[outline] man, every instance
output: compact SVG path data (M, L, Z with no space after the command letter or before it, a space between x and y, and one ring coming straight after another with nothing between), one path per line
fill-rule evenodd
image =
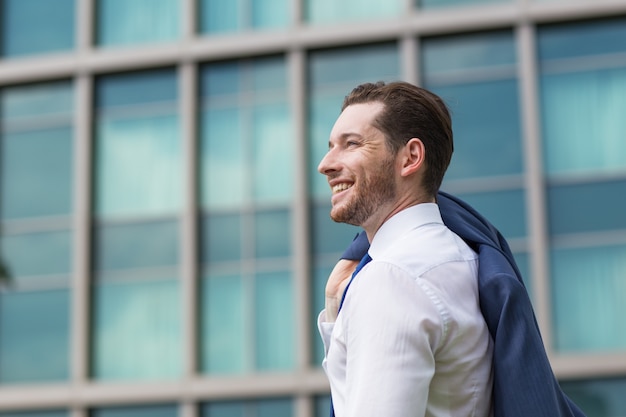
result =
M364 84L354 89L345 99L341 113L331 132L328 152L319 164L318 171L327 176L332 192L331 216L335 221L362 226L371 245L366 260L372 259L350 280L344 279L346 270L353 266L349 261L339 262L326 288L326 309L319 315L318 323L326 354L323 364L330 382L334 412L337 417L490 416L492 412L492 340L479 306L477 285L478 255L460 238L444 225L436 201L436 195L451 158L453 145L450 116L443 100L428 91L407 83Z

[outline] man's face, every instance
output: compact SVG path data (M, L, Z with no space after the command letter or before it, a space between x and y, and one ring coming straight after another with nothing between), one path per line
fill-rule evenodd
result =
M386 146L384 134L371 124L383 109L383 103L374 102L370 103L349 105L338 118L331 132L329 142L329 150L318 166L318 171L327 176L332 192L330 216L335 221L363 227L368 221L377 219L385 204L393 202L396 196L395 171L395 156L391 154Z

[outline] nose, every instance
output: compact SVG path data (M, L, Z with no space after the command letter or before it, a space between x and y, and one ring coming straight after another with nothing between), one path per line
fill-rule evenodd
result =
M336 165L336 158L331 147L321 160L317 168L318 172L324 175L327 175L337 170Z

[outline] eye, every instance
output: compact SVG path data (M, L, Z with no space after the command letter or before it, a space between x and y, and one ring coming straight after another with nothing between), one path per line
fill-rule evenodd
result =
M355 147L359 145L359 142L351 140L350 140L346 142L346 146L350 148L351 147Z

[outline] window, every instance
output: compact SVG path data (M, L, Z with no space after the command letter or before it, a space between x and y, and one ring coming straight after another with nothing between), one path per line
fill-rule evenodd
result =
M178 0L95 0L97 9L97 25L96 37L98 45L107 46L113 46L173 41L179 38L180 34L179 23L180 17L180 5Z
M493 223L508 238L526 237L526 231L524 203L522 146L515 45L511 31L501 31L440 37L425 39L422 45L422 67L424 86L442 97L450 109L453 122L455 150L441 189L451 191L474 206Z
M404 6L405 2L401 0L388 0L384 1L376 0L347 0L343 1L323 0L306 0L305 6L306 21L313 23L333 23L349 21L368 20L378 20L386 18L392 18L401 15L404 11Z
M561 386L566 393L585 413L589 417L617 416L626 415L626 400L623 393L626 392L626 379L622 378L615 378L613 379L581 380L582 381L560 381Z
M330 189L325 176L317 172L317 166L327 151L330 131L340 113L343 99L353 88L364 82L391 81L398 80L400 71L398 51L395 44L383 44L363 47L348 48L314 51L309 54L308 85L310 102L308 103L309 119L308 133L309 143L309 163L311 199L311 225L310 229L314 262L312 291L313 295L313 320L324 306L324 287L328 276L340 255L360 229L350 225L334 223L330 218ZM316 333L313 337L315 343L316 363L320 364L323 357L322 342Z
M258 370L288 370L294 366L295 350L294 317L284 313L293 309L293 281L291 267L291 203L293 196L293 137L288 100L286 67L283 57L269 57L250 60L215 63L202 68L200 90L201 109L200 194L202 212L201 259L203 266L201 326L201 368L206 373L240 373Z
M626 284L624 270L626 222L623 215L626 205L623 197L626 190L626 149L623 138L626 122L622 116L626 111L626 97L622 93L626 88L626 48L621 40L626 34L626 20L622 19L573 23L540 27L538 31L538 46L540 65L542 132L544 144L544 167L548 177L547 195L549 228L552 244L551 254L553 327L555 348L563 352L600 352L626 349L626 341L623 323L615 317L622 317Z
M433 9L443 7L457 7L477 5L492 4L512 3L514 0L416 0L419 8L426 9Z
M5 0L0 3L0 55L9 57L71 50L75 44L74 37L75 15L75 0Z
M10 275L0 294L0 383L21 383L66 380L69 374L69 277L71 273L71 232L73 129L73 91L71 83L64 81L5 88L0 92L0 257ZM32 358L47 358L43 362Z
M265 399L263 400L231 401L225 402L214 402L203 405L200 411L200 417L246 417L250 416L261 417L293 417L295 414L293 408L293 402L289 399Z
M97 379L155 379L177 377L181 371L181 325L178 274L179 252L179 214L181 206L181 152L176 73L171 69L103 76L97 80L95 95L96 117L94 155L95 173L93 263L93 332L92 373Z
M291 16L290 8L292 3L288 0L241 0L237 1L225 0L201 0L199 5L200 15L200 28L203 33L215 33L243 31L247 29L267 29L284 28L289 25Z
M90 417L178 417L178 407L175 405L153 405L151 406L136 406L114 407L110 407L95 409L89 412Z
M0 417L68 417L69 413L65 411L18 411L14 412L0 412Z

